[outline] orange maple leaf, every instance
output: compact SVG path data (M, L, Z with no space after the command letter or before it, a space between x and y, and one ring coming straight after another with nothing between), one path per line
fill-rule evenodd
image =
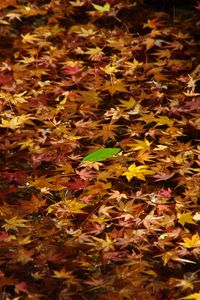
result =
M46 200L41 200L33 194L30 201L21 201L21 205L22 209L28 211L30 213L36 213L38 212L40 207L44 206L46 202Z

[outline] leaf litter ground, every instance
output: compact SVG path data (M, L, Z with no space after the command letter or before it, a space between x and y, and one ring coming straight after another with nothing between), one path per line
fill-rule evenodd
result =
M0 147L1 151L0 196L1 201L0 214L1 221L0 240L0 284L2 300L36 299L94 299L98 300L149 299L200 299L199 261L200 251L199 223L200 219L199 203L200 139L200 121L199 114L200 100L199 29L200 23L199 4L189 12L184 12L174 7L173 11L157 11L140 3L114 0L106 1L37 1L8 0L0 2L0 36L0 112Z

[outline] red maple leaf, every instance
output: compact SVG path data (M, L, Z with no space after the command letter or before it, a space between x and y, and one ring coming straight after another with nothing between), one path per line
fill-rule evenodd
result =
M84 169L79 170L81 171L77 170L76 173L77 174L79 175L81 179L85 180L93 178L95 174L95 172L90 170Z
M88 186L89 185L89 181L75 178L73 182L67 183L66 184L66 185L69 189L74 190L76 191L81 190Z
M65 73L65 74L70 75L74 75L81 71L83 69L78 66L72 66L74 67L69 66L65 66L63 69Z
M10 83L13 79L11 75L9 74L0 74L0 84L2 84L2 85Z
M27 175L28 172L23 170L18 170L20 171L13 172L5 171L7 172L2 172L1 177L3 179L10 183L13 182L15 182L19 184L19 185L23 185L25 182Z
M7 242L11 242L9 241L13 240L17 238L15 236L8 233L4 231L1 231L0 234L0 241Z
M23 292L27 294L29 294L27 287L27 283L23 281L16 283L15 286L15 291L18 295L20 292Z
M44 200L40 199L33 194L32 195L31 200L27 201L23 200L24 201L20 201L22 209L28 211L30 213L37 213L39 211L40 207L44 206L46 202L46 200Z
M169 197L171 194L172 190L169 188L167 189L162 189L160 193L159 194L164 197Z
M175 173L171 173L167 170L168 171L158 172L154 175L152 177L156 178L156 181L165 181L169 179L174 176Z

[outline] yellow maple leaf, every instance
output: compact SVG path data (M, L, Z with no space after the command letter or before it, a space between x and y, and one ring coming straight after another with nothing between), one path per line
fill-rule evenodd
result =
M179 214L178 217L179 218L178 222L183 226L185 225L185 223L193 224L197 224L193 221L191 214L192 216L192 212L188 212L184 214Z
M25 139L27 140L22 140L18 142L19 147L20 145L20 150L26 149L27 148L31 151L34 149L35 145L34 141L30 138Z
M152 156L149 151L146 151L140 150L136 156L136 159L139 163L144 164L146 160L147 161L152 161L154 157L153 158L153 154Z
M142 66L143 64L143 62L140 62L138 61L134 58L133 62L126 62L125 65L129 67L133 70L134 70L138 67Z
M188 289L193 290L194 286L192 282L189 280L184 279L180 279L174 278L172 277L170 280L170 285L171 285L182 290L183 290L183 291Z
M102 6L92 3L92 5L95 9L96 10L100 13L109 12L110 10L110 4L106 2L104 5L105 6Z
M186 248L193 248L200 247L200 238L198 233L194 234L196 235L193 235L191 239L187 237L185 238L183 238L183 241L185 242L178 243L181 245L185 247Z
M179 299L182 300L200 300L200 293L195 293L191 294L186 296L187 297L181 298Z
M157 29L159 27L163 27L163 24L161 20L158 19L160 18L155 18L151 19L148 19L146 23L143 24L143 28Z
M105 191L106 191L112 187L111 183L110 182L106 183L100 182L102 181L98 181L93 185L91 185L86 188L89 194L92 195L97 194L101 195L105 193Z
M24 237L19 237L17 240L18 245L26 245L32 242L32 239L31 241L30 236L26 236Z
M77 1L69 1L70 5L74 6L75 7L80 7L84 5L85 3L84 2L80 0L75 0Z
M184 162L184 160L183 153L180 153L176 156L174 156L170 155L170 160L171 162L175 162L177 164L183 164Z
M34 249L28 250L23 247L19 247L18 251L17 252L16 262L21 263L23 265L24 265L33 260L32 258L33 252L34 254Z
M172 55L170 50L168 49L160 49L156 51L155 54L157 56L161 59L165 58L169 59L171 56Z
M180 31L177 33L171 34L175 37L177 38L175 39L181 39L186 40L191 38L190 34L188 33L184 33Z
M69 34L75 34L73 33L80 35L84 34L85 37L92 35L94 35L96 32L96 26L93 24L89 23L89 24L82 25L84 24L78 25L74 25L69 28L68 33Z
M91 59L96 57L101 56L104 54L101 48L97 46L94 48L88 48L88 50L84 53L91 56L90 57Z
M31 34L29 31L28 33L24 35L20 35L22 36L22 43L27 43L34 44L39 41L39 39L37 35L35 34Z
M0 97L4 99L5 102L11 104L16 105L27 102L27 98L26 93L27 93L25 90L24 92L16 94L13 94L13 95L9 93L1 92L0 93Z
M166 116L161 116L155 121L157 121L157 125L156 126L168 125L169 127L174 125L172 124L174 123L172 119L170 119Z
M131 96L129 100L128 101L124 100L120 100L121 105L118 105L121 107L125 109L125 110L129 110L133 108L136 104L136 100Z
M113 251L114 249L114 240L110 238L110 237L107 233L104 239L95 237L93 237L93 239L96 243L96 248L99 250L104 250L105 252L109 251Z
M87 212L82 210L82 209L86 207L87 207L88 204L84 202L80 201L75 201L74 199L72 200L65 200L65 205L66 203L67 209L71 212L69 213L76 214L84 214Z
M53 274L52 277L57 278L71 279L73 276L71 271L66 271L64 268L59 271L52 271L54 272L54 276Z
M147 166L145 165L135 166L137 165L133 164L128 167L128 171L124 172L123 175L126 176L127 180L129 181L134 177L136 177L137 178L145 181L146 179L145 180L145 175L152 175L156 173L152 170L149 170Z
M5 224L1 227L5 228L6 231L13 230L14 230L18 231L18 227L23 228L23 227L27 227L26 222L29 222L29 220L24 219L20 219L16 216L9 219L5 219L6 224Z
M7 120L2 118L1 121L0 127L14 129L16 129L24 126L25 123L30 125L34 125L32 121L29 119L35 119L29 114L22 114L24 115L17 116Z
M144 141L140 140L137 140L136 138L135 143L131 144L128 144L128 146L132 146L130 147L134 150L141 150L143 152L148 151L150 150L150 146L152 143L153 142L149 142L145 137Z
M105 86L104 90L108 90L111 95L113 95L117 92L127 92L126 86L125 82L121 79L116 79L111 82L107 82L105 85Z
M143 114L142 117L138 118L140 119L137 119L143 121L147 124L154 122L158 121L157 120L152 112L148 114Z
M146 46L147 51L148 50L152 48L155 44L155 39L153 38L146 38L144 41L144 42Z
M108 64L104 67L99 68L106 73L106 74L111 75L115 73L119 72L118 65L114 63L110 63Z

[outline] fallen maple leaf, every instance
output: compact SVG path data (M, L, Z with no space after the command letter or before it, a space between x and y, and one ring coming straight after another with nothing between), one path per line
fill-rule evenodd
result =
M9 74L1 74L0 77L0 84L5 85L10 83L10 81L11 83L13 79L11 75Z
M77 170L75 171L77 175L79 175L82 180L86 180L94 178L95 172L86 168L82 168L84 169L79 170L81 171Z
M178 221L183 227L185 224L186 223L193 224L197 225L196 224L193 220L192 216L192 212L186 212L188 213L180 214L178 216L179 220Z
M1 177L2 178L6 180L10 183L15 182L19 184L19 185L23 185L25 182L27 175L28 172L23 170L17 170L19 171L11 172L2 172Z
M159 18L152 18L154 19L149 19L146 21L148 22L143 24L143 28L157 29L159 27L163 27L164 24L163 23L160 19L159 21Z
M194 294L190 294L185 297L179 299L182 300L200 300L200 293L192 293Z
M129 100L120 100L120 103L122 104L118 105L126 110L129 110L133 108L136 104L136 100L131 96Z
M29 201L22 200L20 203L23 210L25 210L29 212L30 213L38 213L38 212L40 208L41 207L45 205L46 201L47 200L41 200L33 194L32 195L31 200Z
M193 248L200 247L200 238L198 233L194 234L196 235L193 235L191 239L187 237L185 238L183 238L183 241L185 242L178 243L181 245L185 247L186 248Z
M82 68L78 66L65 66L63 69L66 75L74 75L78 73L82 70Z
M36 34L32 34L29 32L24 35L22 35L22 43L26 43L33 44L39 41L40 40Z
M101 278L97 278L99 279L92 277L91 277L86 281L85 282L85 283L91 286L95 287L102 286L106 283L105 279Z
M21 219L16 216L9 219L5 219L6 225L5 223L2 227L7 231L12 230L10 229L18 231L18 227L20 228L27 227L27 225L25 223L29 222L29 220L23 219Z
M101 137L102 137L103 141L103 143L105 143L110 139L115 140L116 136L116 131L119 126L117 125L115 125L111 123L107 124L102 124L102 129L99 129L96 135L95 136L96 138ZM105 153L106 151L106 149L108 148L104 148ZM112 149L116 149L120 150L121 149L115 148ZM109 148L107 149L111 149L113 148ZM103 152L103 149L102 150ZM109 153L109 150L108 151Z
M109 12L110 10L110 5L107 1L104 5L105 6L102 6L92 3L92 5L95 9L96 10L100 13Z
M167 198L171 195L172 191L169 187L168 189L162 189L160 193L158 193L162 196Z
M18 295L20 292L26 293L28 296L29 292L27 288L27 283L23 281L20 282L16 283L15 286L15 291Z
M134 164L133 164L128 167L128 171L124 172L123 175L126 176L127 180L130 181L133 177L137 177L137 178L145 181L146 179L145 180L145 175L151 175L155 174L155 171L151 170L150 171L146 165L137 166Z
M199 0L196 4L195 9L199 11L200 11L200 4Z
M30 120L32 119L36 119L29 114L23 114L23 115L12 117L12 118L7 120L2 118L1 121L0 127L4 128L8 128L13 129L13 130L24 126L24 124L34 125L34 123Z
M76 191L81 190L88 186L89 185L89 181L85 179L81 179L75 178L73 182L66 183L66 185L70 190L74 190Z
M108 199L112 199L110 200L114 199L115 201L115 198L118 202L122 200L122 199L126 199L128 198L126 194L125 193L121 193L117 190L115 190L111 191L108 195L110 195Z
M113 79L112 82L106 82L104 90L108 90L111 95L113 95L117 92L128 92L128 90L126 88L127 86L123 79Z
M168 170L166 170L162 172L158 172L154 175L152 176L155 178L157 179L154 181L165 181L173 177L175 173L170 173L170 171Z
M2 231L0 231L0 241L7 242L9 242L13 240L16 240L16 236L14 235L12 235L6 232Z
M55 278L60 278L69 279L73 278L72 272L70 271L66 271L64 268L59 271L53 271L54 273L55 274L51 276Z
M33 260L32 255L33 255L35 250L33 249L31 249L29 250L24 247L20 246L19 248L18 246L18 250L16 254L13 254L14 261L15 259L16 261L16 262L21 264L24 265L28 263Z
M16 4L16 0L3 0L5 1L1 1L0 6L0 10L7 8L9 6L15 6Z
M148 151L150 150L150 146L152 143L153 142L149 142L145 137L144 142L143 140L139 140L135 139L133 144L128 144L126 145L131 147L131 149L136 150L141 150L143 152Z

